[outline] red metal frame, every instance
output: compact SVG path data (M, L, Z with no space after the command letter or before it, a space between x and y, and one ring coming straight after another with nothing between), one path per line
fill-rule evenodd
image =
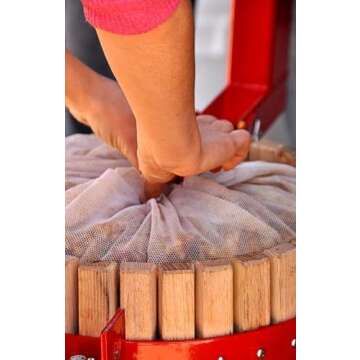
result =
M296 349L292 346L292 342L296 335L296 320L292 319L278 324L265 327L252 331L226 336L202 340L176 341L129 341L124 339L125 323L125 313L120 308L102 332L100 338L95 338L70 335L66 335L66 359L75 354L82 354L89 357L93 357L97 360L160 360L164 359L179 360L207 360L212 359L216 360L221 356L226 360L251 360L257 358L257 353L261 348L264 352L267 360L294 360L296 356Z
M101 359L101 355L100 338L98 337L92 337L76 335L69 334L65 334L65 360L69 360L70 357L74 355L82 355L95 358L97 360Z
M262 122L262 132L264 132L284 109L286 101L286 87L290 25L292 0L233 0L231 25L230 54L228 68L228 83L224 89L203 112L231 120L235 125L242 119L246 124L246 128L251 129L256 118L260 118ZM217 360L220 355L226 360L246 360L257 359L256 353L261 347L265 352L265 360L292 360L296 358L295 349L290 345L295 336L296 320L294 319L279 324L261 328L257 330L233 335L204 340L182 341L126 341L124 335L124 312L119 310L103 331L100 338L95 338L66 334L66 360L73 355L80 354L100 360L155 360L159 359L182 360Z
M119 310L101 334L101 350L103 355L100 360L153 360L157 359L186 360L207 360L212 359L216 360L221 356L227 360L249 360L257 358L256 354L259 349L263 349L268 360L290 360L295 359L295 349L291 344L295 336L296 320L294 319L278 324L243 333L203 340L177 341L128 341L123 339L124 325L124 319L125 315L123 310Z
M292 0L233 0L231 25L230 52L228 67L228 83L223 90L203 112L205 114L211 114L221 118L230 119L235 125L241 120L245 121L247 129L251 129L256 118L260 118L262 122L262 132L266 131L279 114L283 111L286 103L286 86L288 63L288 48L291 20Z

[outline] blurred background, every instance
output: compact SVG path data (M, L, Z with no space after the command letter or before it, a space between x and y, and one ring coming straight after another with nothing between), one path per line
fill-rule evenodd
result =
M195 43L196 65L195 99L196 109L200 111L206 107L223 88L226 82L226 70L228 46L228 38L231 0L195 0L194 4L195 20ZM80 0L66 0L66 47L71 50L73 54L96 71L111 78L112 74L107 64L97 39L96 34L89 24L85 21ZM274 124L266 133L264 137L292 147L296 147L296 121L295 78L296 69L295 64L295 7L294 5L292 28L290 43L290 62L289 67L290 73L288 85L288 103L286 111L278 117ZM77 123L66 110L66 135L78 132L90 132L84 126Z
M196 55L196 83L195 90L197 111L205 108L208 104L220 91L225 86L226 80L226 69L228 45L229 19L231 0L197 0L196 5L195 27ZM264 137L289 146L296 147L296 126L295 75L296 71L295 62L295 7L294 5L292 28L290 39L290 62L289 67L290 73L288 87L288 105L286 111L278 117L274 124L267 132Z

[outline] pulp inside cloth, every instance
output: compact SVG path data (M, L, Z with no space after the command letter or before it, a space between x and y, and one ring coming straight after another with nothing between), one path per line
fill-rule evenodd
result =
M207 173L186 178L181 184L172 184L167 194L163 194L157 199L150 199L145 204L141 202L143 194L143 181L137 170L118 152L100 141L93 135L76 134L66 138L65 211L65 238L66 254L78 257L81 262L91 262L103 260L112 260L122 262L151 262L156 263L189 261L232 257L260 251L294 239L296 222L296 168L287 165L260 161L244 162L231 171L216 173Z

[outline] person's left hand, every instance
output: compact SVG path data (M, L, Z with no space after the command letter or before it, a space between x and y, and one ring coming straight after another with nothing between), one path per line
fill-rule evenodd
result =
M89 94L86 106L84 106L85 110L78 113L75 109L69 109L70 111L77 120L87 125L91 128L95 135L109 145L118 150L128 159L133 166L138 167L137 154L137 147L136 124L135 118L120 87L115 81L99 75L96 78L95 85Z

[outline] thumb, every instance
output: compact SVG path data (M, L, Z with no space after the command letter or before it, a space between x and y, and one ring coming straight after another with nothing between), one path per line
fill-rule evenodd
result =
M245 130L236 130L231 133L231 137L232 137L235 144L235 152L234 156L223 164L222 168L225 170L229 170L233 168L246 159L248 155L251 141L250 133Z
M242 129L238 129L231 132L230 135L232 138L234 142L236 148L235 153L236 156L241 156L246 157L248 153L250 146L251 139L250 135L248 131Z

